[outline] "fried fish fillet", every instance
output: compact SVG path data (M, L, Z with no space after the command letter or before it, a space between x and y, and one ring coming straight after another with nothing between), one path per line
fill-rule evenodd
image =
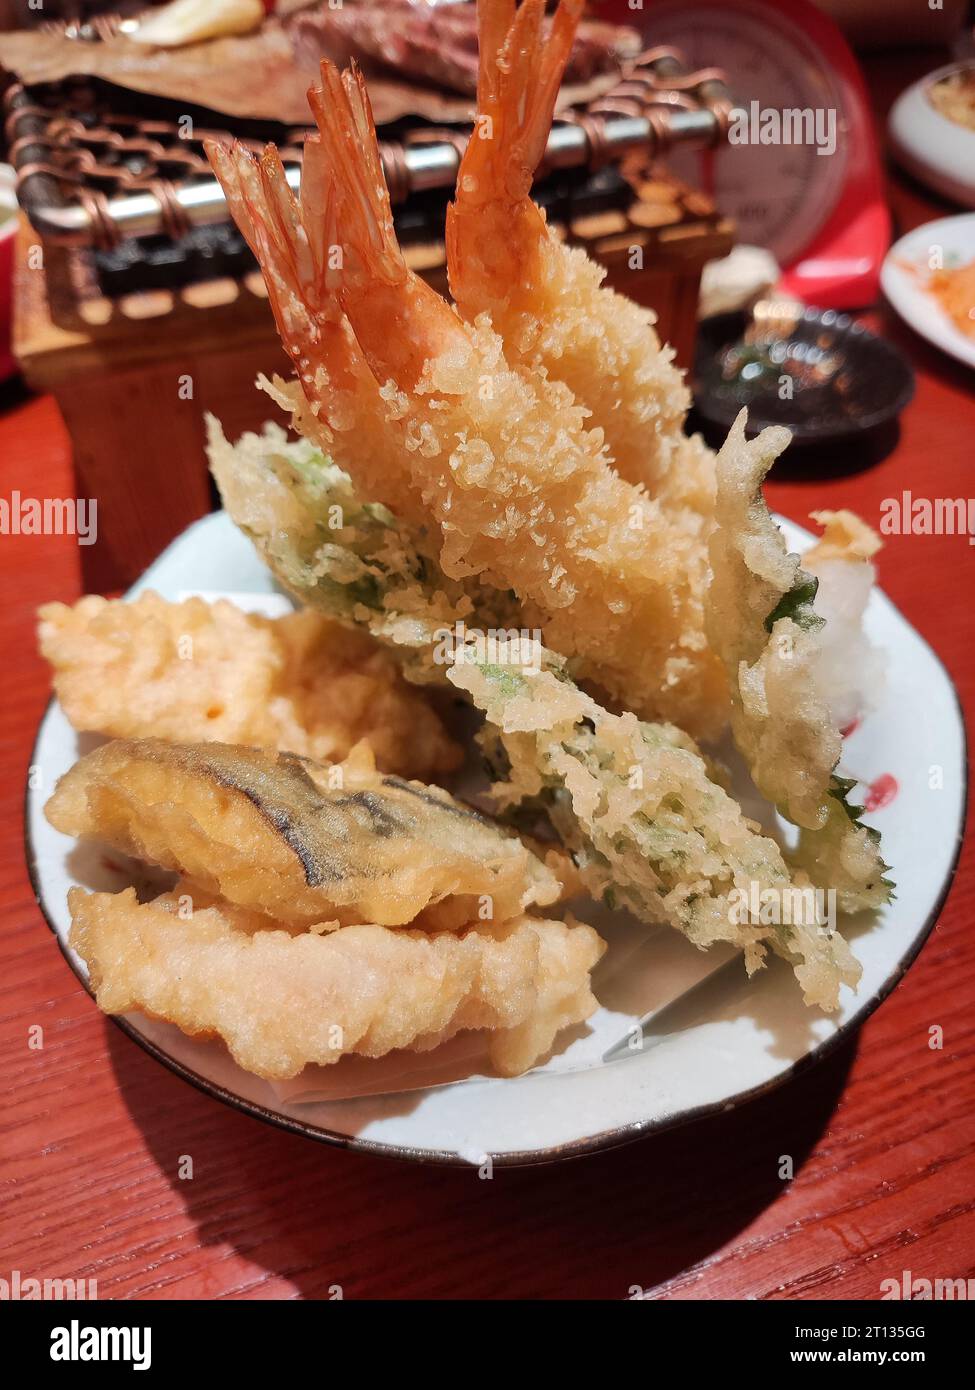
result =
M308 610L273 619L245 613L224 599L209 603L197 597L173 604L149 591L131 603L87 596L71 607L55 602L40 609L40 649L53 668L56 694L74 728L119 737L158 736L180 742L208 740L251 744L328 760L343 759L360 739L367 739L382 770L426 778L456 768L461 754L426 698L405 681L394 659L372 638Z
M482 924L459 933L428 933L369 925L350 926L325 935L259 929L245 932L217 905L181 918L174 894L140 905L132 888L118 894L88 893L75 887L68 895L73 924L69 942L88 964L99 1007L111 1015L136 1009L171 1022L189 1034L220 1035L238 1064L261 1077L282 1080L295 1076L308 1064L328 1065L347 1052L377 1058L395 1049L429 1050L464 1029L489 1029L490 1060L504 1076L522 1073L549 1050L559 1030L587 1019L596 1007L588 976L605 946L590 926L520 916L502 925Z
M178 746L158 740L116 740L85 756L61 779L45 810L50 823L66 834L99 838L119 851L180 874L207 895L267 914L277 922L299 928L326 922L456 928L477 920L504 922L533 905L549 905L559 898L561 882L521 841L439 789L377 772L365 744L346 762L328 767L292 755L214 743Z

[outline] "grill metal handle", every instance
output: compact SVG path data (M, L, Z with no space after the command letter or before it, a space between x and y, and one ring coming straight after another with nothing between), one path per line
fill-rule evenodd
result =
M616 164L629 152L642 148L651 159L663 156L671 147L709 148L724 140L732 107L722 74L713 68L696 73L686 71L673 49L651 49L626 68L619 84L585 111L564 113L552 127L540 172ZM179 184L158 179L152 188L109 197L80 189L77 200L60 205L31 199L30 218L41 238L59 245L110 248L121 240L164 234L177 236L189 229L231 221L227 200L215 178ZM381 142L381 152L393 203L403 203L412 193L453 187L469 133L432 131L402 144ZM21 184L35 178L58 178L49 163L50 141L38 126L37 106L12 109L6 128L14 138ZM286 164L288 182L296 191L300 184L300 165ZM30 117L37 133L20 133L20 117Z

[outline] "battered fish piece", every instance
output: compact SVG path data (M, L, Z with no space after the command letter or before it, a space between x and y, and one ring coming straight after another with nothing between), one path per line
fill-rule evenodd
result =
M820 887L835 889L841 909L848 912L877 907L889 900L892 887L880 854L878 832L859 823L859 808L850 806L847 795L854 784L834 774L842 749L841 733L824 694L822 620L814 608L818 581L788 549L764 502L761 485L770 465L791 439L787 429L769 427L750 443L745 436L745 414L741 412L717 458L716 524L710 543L713 577L709 595L708 626L711 643L725 662L732 692L732 731L760 792L802 830L796 860Z
M368 748L362 744L346 762L329 767L290 755L221 744L178 745L151 739L108 743L82 758L59 782L44 811L52 826L69 835L95 837L121 852L178 873L207 896L266 914L280 924L302 928L325 922L455 929L477 920L507 921L533 905L549 905L560 897L560 880L518 840L441 790L377 772Z
M585 0L562 0L549 27L544 25L545 0L527 0L516 9L512 0L478 0L479 61L477 121L458 171L455 199L447 210L446 243L451 292L462 316L472 322L485 311L503 340L507 360L546 369L548 375L564 382L602 430L615 468L628 482L645 484L651 495L670 501L671 495L713 489L713 455L699 446L683 450L683 427L691 399L670 347L662 346L655 330L656 314L604 285L606 272L579 247L570 247L550 231L543 211L530 199L533 179L544 152L565 67Z
M308 610L273 619L245 613L226 600L209 603L197 597L173 604L149 591L131 603L87 596L71 607L55 602L40 609L40 650L53 667L55 692L74 728L122 737L156 736L180 742L208 740L251 744L327 760L342 760L361 739L367 739L382 770L427 778L457 768L462 755L427 700L404 680L396 662L372 638Z
M835 1010L841 982L855 987L861 971L843 938L825 922L807 877L790 875L778 845L760 831L716 781L694 742L673 726L642 723L631 714L609 714L567 679L560 659L543 651L538 669L521 664L509 648L493 665L462 659L449 672L450 681L469 692L488 718L484 739L490 760L504 774L492 790L502 808L522 805L545 813L575 860L587 889L613 906L626 906L645 922L669 922L702 949L721 940L742 947L749 974L763 964L768 946L791 962L807 1003ZM779 920L755 920L747 905L769 889L780 907Z
M188 1034L221 1036L239 1066L271 1081L293 1078L308 1064L329 1065L348 1052L375 1058L400 1048L426 1052L463 1029L488 1029L491 1062L503 1076L518 1075L546 1055L560 1030L586 1020L596 1008L588 975L606 947L590 926L521 916L500 926L482 924L459 933L434 933L359 924L326 935L269 929L244 930L218 905L196 911L187 920L179 915L177 895L169 894L140 905L132 887L118 894L90 893L75 887L67 897L72 919L70 944L87 963L100 1009L112 1015L136 1009L175 1024Z

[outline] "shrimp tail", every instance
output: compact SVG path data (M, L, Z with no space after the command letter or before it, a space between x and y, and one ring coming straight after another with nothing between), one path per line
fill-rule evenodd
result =
M562 0L546 32L544 0L525 0L517 10L513 0L478 0L479 59L477 123L459 167L454 201L448 206L446 228L447 269L451 292L462 316L471 321L486 310L504 338L504 316L515 305L527 311L543 273L537 262L549 237L544 215L531 199L533 180L545 151L561 83L585 0Z
M300 199L293 192L277 149L268 144L259 158L238 142L205 141L205 149L215 174L223 188L234 219L260 265L282 344L292 359L309 411L290 405L325 450L336 448L335 428L344 428L352 412L361 407L374 408L378 398L374 379L353 338L343 312L330 253L337 240L337 197L321 139L313 135L306 140L303 154Z
M407 273L395 232L388 189L380 154L371 105L361 72L355 62L342 74L330 60L321 60L321 87L309 89L308 99L319 130L321 140L342 195L342 225L363 264L348 268L353 275L379 277L391 285L402 281Z
M307 182L314 184L314 202L306 196L300 205L288 182L287 175L275 145L268 145L259 159L236 140L232 145L208 139L204 145L214 173L222 186L234 219L264 272L271 306L284 342L293 341L296 294L309 314L336 320L342 316L336 299L330 303L326 283L326 252L330 227L334 227L334 203L328 183L308 172L316 166L315 150L306 149L303 185L307 195ZM312 217L305 217L305 208L316 208Z
M477 22L479 63L477 93L478 110L483 111L499 100L499 85L500 71L497 60L514 20L516 12L516 0L479 0L477 7Z
M342 304L359 346L378 383L384 385L391 379L401 388L412 389L422 373L425 363L450 347L467 343L459 320L440 295L409 268L398 243L372 111L360 69L354 64L342 74L327 58L321 62L321 85L308 93L335 191L338 223L341 234L341 268L334 278ZM399 324L399 332L390 332L393 323Z
M486 138L496 142L496 156L506 165L504 187L513 200L529 196L534 175L543 157L566 64L570 56L585 0L561 0L546 38L542 34L546 0L526 0L516 11L512 0L478 0L478 18L480 50L478 88L479 116L490 118L495 128Z

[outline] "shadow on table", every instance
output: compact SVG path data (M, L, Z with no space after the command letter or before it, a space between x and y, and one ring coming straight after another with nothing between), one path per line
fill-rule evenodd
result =
M291 1296L278 1280L287 1280L306 1299L326 1299L337 1284L346 1298L627 1298L633 1288L651 1289L698 1265L735 1237L782 1194L786 1185L779 1176L782 1155L791 1155L796 1174L830 1122L856 1051L855 1039L775 1091L733 1111L600 1154L554 1166L497 1170L489 1181L468 1170L427 1167L347 1152L276 1130L210 1099L165 1070L107 1021L110 1052L123 1097L149 1148L197 1227L201 1246L229 1246L267 1275L269 1296ZM178 1179L180 1157L193 1158L193 1180ZM224 1294L215 1255L214 1277L203 1296ZM761 1295L765 1290L729 1288L729 1297Z
M0 415L12 410L24 404L34 394L20 375L14 375L0 382Z

